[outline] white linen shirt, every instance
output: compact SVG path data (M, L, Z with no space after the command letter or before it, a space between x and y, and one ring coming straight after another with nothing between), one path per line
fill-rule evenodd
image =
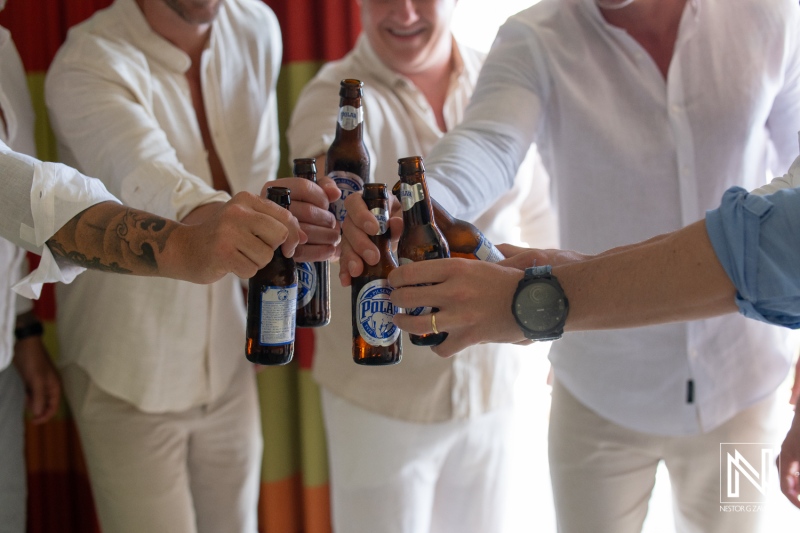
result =
M355 364L352 359L351 290L333 281L331 285L332 316L330 325L315 329L314 379L323 387L359 406L386 416L422 423L471 418L511 403L519 364L518 357L527 353L521 346L488 344L472 347L449 359L437 358L428 348L414 346L404 338L402 360L399 364L377 370ZM325 154L335 135L338 108L340 79L357 78L364 82L364 140L371 157L370 175L373 181L387 184L389 189L398 181L397 159L411 155L426 155L444 133L439 129L433 110L422 93L409 79L384 66L362 34L353 50L341 60L326 64L301 92L287 131L290 158L308 157ZM521 171L513 189L475 223L492 242L520 243L522 238L533 244L546 247L555 245L555 224L550 211L547 174L531 160ZM448 130L461 121L485 55L454 43L457 70L451 80L444 108L445 122Z
M85 172L97 176L127 205L179 221L199 205L229 199L227 194L212 189L212 178L185 74L190 66L190 57L152 31L134 0L119 0L72 29L52 64L46 80L46 100L64 160ZM208 287L169 279L140 278L88 272L70 286L58 288L58 321L63 364L78 364L100 388L148 412L178 411L212 402L226 390L238 366L244 364L245 310L239 280L231 274ZM273 12L259 0L224 0L212 26L209 41L201 59L201 79L209 130L232 190L259 193L265 181L275 178L279 144L275 87L282 55L280 30Z
M800 10L795 0L691 0L686 3L666 81L647 52L626 32L606 22L593 0L546 0L510 18L500 30L482 72L464 122L442 141L428 159L429 190L456 216L470 216L511 185L515 167L528 144L535 139L550 174L563 247L592 253L677 229L703 217L706 209L715 208L724 191L736 184L751 190L763 184L769 169L775 176L785 171L796 154L795 136L800 119ZM551 347L551 358L557 378L584 404L616 424L648 433L678 435L711 430L772 392L786 375L791 361L782 330L733 315L701 321L621 331L570 333Z
M84 269L71 265L59 266L44 243L68 220L84 209L100 201L115 200L102 186L82 189L90 194L76 196L63 182L90 182L71 168L35 161L34 114L28 91L26 76L21 60L8 31L0 26L0 109L3 117L0 121L0 201L0 297L0 372L9 365L13 357L15 317L33 308L29 298L38 298L43 282L70 281ZM24 249L43 255L39 267L22 280L28 270Z
M35 155L35 145L33 133L34 115L28 92L24 69L10 34L5 28L0 27L0 111L0 140L17 151L30 155ZM0 372L9 365L13 357L13 347L15 342L13 332L17 315L32 309L31 301L20 297L11 289L26 273L25 251L7 240L0 238L0 272L2 276L0 283Z

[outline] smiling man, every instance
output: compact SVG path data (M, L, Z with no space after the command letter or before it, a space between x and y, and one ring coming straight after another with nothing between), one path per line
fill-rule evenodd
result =
M451 361L431 357L429 350L404 342L402 363L384 368L362 367L351 362L350 288L334 283L331 288L333 309L331 325L314 331L316 337L313 375L322 388L323 407L329 448L334 525L337 531L406 533L445 532L502 532L509 475L509 452L513 386L518 370L520 347L491 345L472 347ZM360 3L363 32L353 51L340 61L327 64L305 88L298 101L287 135L291 157L318 156L318 169L335 132L340 79L354 77L364 82L365 143L372 159L371 180L392 186L397 180L397 158L413 155L426 156L434 144L461 120L485 56L456 43L449 29L456 0L364 0ZM494 242L554 242L554 225L549 208L547 175L530 159L518 174L514 190L495 204L474 223Z

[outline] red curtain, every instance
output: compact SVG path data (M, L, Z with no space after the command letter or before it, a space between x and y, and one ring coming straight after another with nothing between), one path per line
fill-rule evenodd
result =
M298 330L296 362L289 366L263 371L258 378L262 404L265 450L259 511L259 531L266 533L322 533L331 531L327 477L327 462L318 391L310 376L314 339L311 330ZM54 421L41 426L27 425L26 448L29 475L28 528L29 533L91 533L99 532L79 439L64 405ZM285 128L299 90L325 61L339 58L351 49L360 30L360 22L355 0L264 0L275 12L281 24L284 45L283 68L278 87L281 129ZM32 97L37 114L37 142L40 159L57 160L43 99L44 74L71 26L84 20L97 10L110 5L112 0L10 0L0 16L0 24L10 30L26 68ZM55 304L52 287L46 287L43 297L36 303L36 309L45 324L45 344L57 360L58 351L55 332ZM279 175L289 175L288 164L284 155ZM38 258L31 256L33 264Z

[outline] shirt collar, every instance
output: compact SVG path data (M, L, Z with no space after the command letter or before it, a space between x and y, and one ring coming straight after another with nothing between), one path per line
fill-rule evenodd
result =
M121 10L122 20L128 21L128 28L130 32L132 42L148 57L179 73L184 73L191 67L191 60L187 54L152 30L135 0L117 0L112 8ZM214 38L215 28L219 21L215 20L212 24L211 35L208 46L210 46ZM221 9L218 17L223 15Z

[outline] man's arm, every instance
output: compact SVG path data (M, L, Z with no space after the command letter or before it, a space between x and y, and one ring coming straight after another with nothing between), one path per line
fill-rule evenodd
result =
M126 274L167 277L199 283L212 283L231 271L241 278L249 278L260 268L268 263L277 247L283 245L284 254L292 255L298 243L306 240L295 218L286 210L269 201L248 193L240 193L227 203L211 207L199 224L183 224L111 202L105 202L92 206L73 217L46 242L55 257L86 268Z
M635 327L667 322L699 319L737 311L735 299L736 290L716 256L706 231L704 221L699 221L679 231L633 246L583 261L575 262L553 269L570 301L570 313L565 329L569 331ZM544 256L538 264L547 264Z
M17 315L14 334L15 338L13 363L23 381L25 389L26 405L31 417L31 423L38 424L46 422L56 413L59 405L61 393L61 386L58 374L42 341L42 327L32 310Z
M97 65L115 64L121 58L108 56L96 48L96 43L90 41L84 46L101 54L89 62L77 57L73 47L66 45L48 73L46 86L47 100L54 129L64 145L62 156L80 163L82 170L101 179L108 189L128 205L189 224L200 224L211 213L222 207L229 196L224 192L215 190L198 175L191 172L179 157L177 148L170 143L170 135L176 136L175 129L157 121L151 102L140 94L149 86L149 81L109 70L106 76L98 74ZM300 260L323 260L332 254L340 236L333 215L327 212L328 199L331 195L322 183L320 187L311 187L296 180L278 180L267 185L287 186L292 189L292 212L299 220L311 246L303 246L298 251ZM184 133L188 136L192 133L188 128ZM87 99L87 90L93 96Z
M438 329L449 333L447 340L432 350L442 356L449 356L470 345L483 342L517 342L525 340L511 313L511 301L524 266L551 264L569 300L570 308L565 330L570 331L636 327L665 322L698 319L736 311L734 287L715 255L702 221L676 232L600 255L587 257L557 250L526 250L505 246L500 249L510 258L498 264L452 259L405 265L390 273L389 282L395 289L391 298L395 305L405 308L424 306L437 307L436 320ZM430 318L425 316L395 315L397 325L410 333L419 334L432 332ZM420 287L422 283L436 285Z

